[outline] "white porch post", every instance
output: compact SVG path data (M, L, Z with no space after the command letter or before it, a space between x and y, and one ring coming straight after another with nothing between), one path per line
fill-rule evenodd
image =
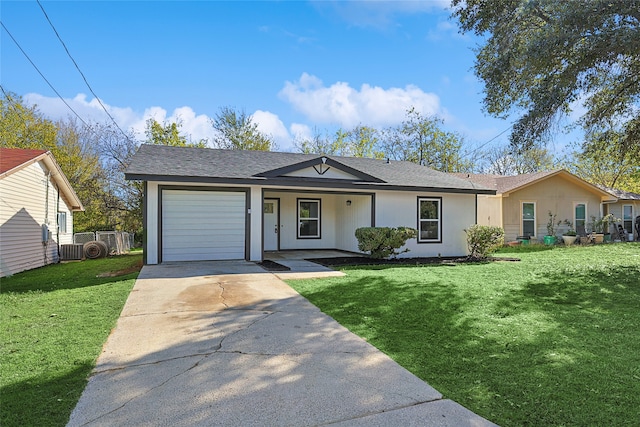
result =
M147 249L146 260L147 264L158 264L158 225L159 221L158 202L158 182L147 182L147 189L146 212L147 224L146 222L147 243L146 251Z
M250 191L251 208L250 221L250 261L262 261L262 241L263 237L262 222L263 203L262 192L262 187L258 186L251 186Z

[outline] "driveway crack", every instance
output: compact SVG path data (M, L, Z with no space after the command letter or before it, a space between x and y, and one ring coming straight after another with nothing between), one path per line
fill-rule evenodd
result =
M159 384L150 388L139 394L130 398L120 406L102 414L94 418L83 423L82 426L85 426L95 422L104 417L119 411L125 407L133 401L142 397L148 394L153 391L158 389L162 387L171 381L185 374L195 368L205 359L213 353L209 353L202 356L193 364L186 369L168 378ZM137 365L138 366L148 365L161 362L155 362L153 363ZM183 357L174 358L173 360L187 357L194 357L192 356L187 356Z
M229 309L229 305L226 302L226 298L224 294L225 292L225 287L223 286L223 282L216 282L218 286L221 290L221 294L220 295L221 301L225 308Z

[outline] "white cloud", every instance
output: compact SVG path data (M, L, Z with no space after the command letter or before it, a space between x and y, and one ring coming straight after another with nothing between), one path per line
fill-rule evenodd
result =
M286 127L277 115L267 111L257 110L251 117L253 122L257 124L257 129L261 132L271 137L278 147L279 151L285 151L292 146L291 137Z
M172 113L168 114L167 110L158 106L149 107L141 114L128 107L117 107L107 104L103 101L102 103L121 129L125 131L132 130L138 139L144 139L144 132L147 120L152 118L161 123L168 122L180 122L182 134L194 142L202 139L209 140L213 132L209 117L203 114L197 115L190 107L186 106L174 109ZM54 121L76 116L59 97L48 97L34 93L29 93L22 98L28 105L37 105L38 110L46 117ZM88 100L85 94L80 93L73 98L68 98L64 100L85 122L112 122L96 98Z
M313 133L312 128L305 124L296 123L292 123L290 127L290 133L292 134L294 139L299 139L301 140L306 139L310 139L313 137Z
M338 82L328 87L324 85L320 79L315 76L303 73L298 81L292 82L287 81L280 93L280 97L292 104L294 108L302 113L312 122L326 124L336 124L346 128L350 128L361 124L375 127L386 126L399 123L405 118L406 110L412 107L424 115L432 115L436 114L444 118L448 115L440 106L440 101L438 96L432 93L425 92L415 85L408 85L403 88L385 88L363 84L359 90L352 88L348 83Z

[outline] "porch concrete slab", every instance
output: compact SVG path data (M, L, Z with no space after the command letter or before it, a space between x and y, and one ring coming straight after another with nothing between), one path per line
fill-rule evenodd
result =
M282 259L277 261L280 264L290 268L290 271L286 272L273 272L277 277L284 280L293 279L307 279L327 277L338 277L346 275L343 272L337 271L319 264L301 259Z
M443 400L440 393L323 313L279 279L252 263L238 263L228 266L213 262L176 265L144 266L115 329L109 337L88 384L70 418L68 426L138 425L143 426L171 425L176 426L250 425L305 426L340 423L352 426L370 417L372 423L399 425L418 420L456 421L444 425L464 425L457 422L468 420L488 423L452 403L433 405Z

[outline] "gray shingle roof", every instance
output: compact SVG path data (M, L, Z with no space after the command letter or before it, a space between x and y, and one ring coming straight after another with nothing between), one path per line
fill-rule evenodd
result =
M375 159L335 156L323 156L346 166L372 176L384 182L357 182L340 180L281 177L264 177L258 176L273 170L286 167L322 157L323 155L291 153L176 147L142 144L134 156L125 174L127 179L142 180L193 182L275 184L280 185L301 186L333 182L331 186L340 188L439 189L443 191L494 194L492 190L476 183L409 162L379 160Z
M549 177L558 175L563 176L576 182L582 182L592 189L593 192L602 195L613 195L617 197L616 193L583 180L567 171L562 169L547 171L509 176L486 174L453 174L458 177L492 189L496 190L497 194L502 194L511 192L529 184L545 179Z
M621 200L636 200L640 201L640 194L625 191L612 188L611 187L599 186L600 188L609 193L613 195L617 198Z
M559 170L555 170L551 171L547 171L509 176L489 174L468 174L456 173L455 176L465 179L495 190L499 194L511 191L515 189L544 178L550 175L558 174Z

